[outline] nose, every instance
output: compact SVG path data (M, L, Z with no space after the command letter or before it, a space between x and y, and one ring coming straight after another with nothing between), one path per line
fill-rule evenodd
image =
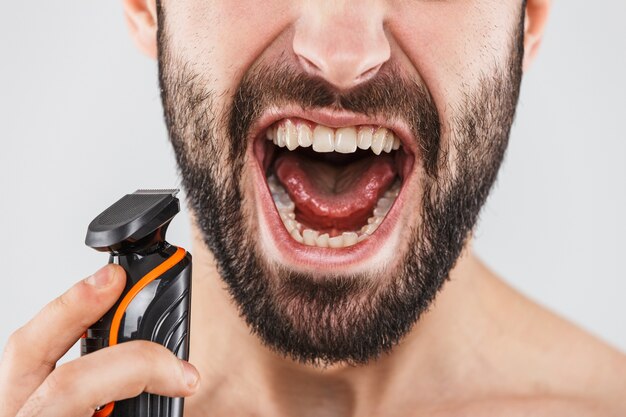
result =
M375 7L370 7L369 1L328 1L320 0L308 2L296 24L293 42L293 49L304 71L311 75L321 77L340 90L347 90L373 77L390 57L390 45L383 27L383 11L377 12Z

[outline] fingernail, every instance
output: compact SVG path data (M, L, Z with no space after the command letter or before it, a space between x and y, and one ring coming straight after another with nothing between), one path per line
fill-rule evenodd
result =
M187 361L181 360L183 367L185 381L190 388L194 388L196 386L199 379L199 375L196 369L190 364Z
M97 288L102 288L106 287L111 284L114 273L108 268L107 264L85 280L87 283Z

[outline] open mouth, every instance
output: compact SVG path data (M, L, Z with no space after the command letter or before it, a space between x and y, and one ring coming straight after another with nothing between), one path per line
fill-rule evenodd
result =
M257 135L255 141L255 153L271 198L263 199L266 206L272 201L273 207L264 207L265 212L272 212L281 220L271 225L269 229L281 226L284 230L269 230L275 234L287 234L291 241L290 246L299 245L315 249L341 251L371 244L383 234L390 234L392 227L387 225L392 211L399 217L399 197L412 168L413 152L404 145L405 141L392 127L371 123L365 123L332 127L299 117L285 117L268 123Z

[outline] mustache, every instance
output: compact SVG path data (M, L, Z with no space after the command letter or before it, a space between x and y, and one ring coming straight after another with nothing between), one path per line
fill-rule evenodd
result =
M419 81L411 79L403 74L395 64L383 65L378 73L370 79L348 90L341 91L321 77L310 75L287 63L284 59L270 65L261 63L254 66L246 73L236 90L226 124L232 139L230 143L232 156L245 154L246 142L239 139L246 137L251 126L269 107L290 104L300 106L303 110L321 108L326 108L337 111L347 111L371 117L376 116L383 118L404 120L418 144L426 173L432 177L436 177L441 138L441 130L439 113L427 87Z

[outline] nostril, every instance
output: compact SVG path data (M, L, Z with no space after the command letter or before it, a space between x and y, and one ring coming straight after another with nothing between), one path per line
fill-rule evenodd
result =
M301 55L297 55L301 65L304 70L309 73L314 75L318 75L318 73L322 71L322 69L312 61Z
M361 83L366 81L375 76L378 72L382 66L383 64L381 63L361 73L355 80L356 83Z
M380 70L384 63L379 61L376 65L371 66L372 62L369 63L365 62L360 63L352 59L338 59L330 65L325 65L328 63L321 61L313 60L302 54L296 54L300 66L308 75L321 77L341 89L349 89L374 77Z

